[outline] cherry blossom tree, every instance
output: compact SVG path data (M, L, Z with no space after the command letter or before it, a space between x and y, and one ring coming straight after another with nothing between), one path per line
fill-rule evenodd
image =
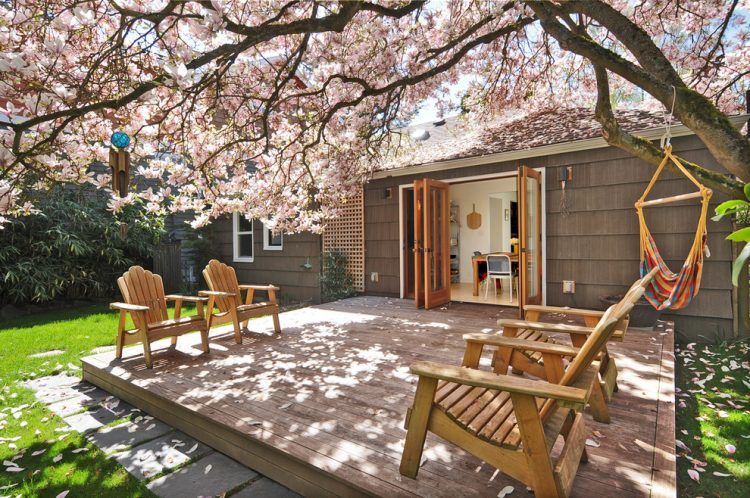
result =
M460 79L468 82L460 103L461 110L479 119L513 108L528 112L551 105L595 105L605 140L655 165L662 153L649 142L623 131L617 124L616 106L674 107L674 116L698 135L728 174L687 164L708 186L737 197L750 176L750 142L726 117L740 110L750 64L747 21L748 0L667 0L473 1L469 0L372 2L368 1L234 0L175 1L161 0L0 0L0 111L7 123L0 125L0 217L30 212L29 194L55 182L86 183L109 189L110 178L90 166L97 161L106 162L111 132L122 129L132 137L131 155L140 165L135 176L151 179L155 186L111 201L113 211L140 198L151 210L194 211L197 226L228 212L240 211L290 230L318 230L376 168L396 162L407 141L397 132L431 96L443 112L451 109L450 91Z

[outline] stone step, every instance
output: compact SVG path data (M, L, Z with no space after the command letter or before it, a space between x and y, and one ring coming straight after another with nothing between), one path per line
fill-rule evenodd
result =
M130 449L116 454L115 459L133 475L140 480L149 479L163 472L186 463L193 459L197 460L207 455L213 451L207 446L195 440L182 432L176 431L159 438L134 447Z
M259 474L221 453L213 452L205 457L184 467L151 482L147 485L148 489L163 498L186 498L202 496L217 496L230 491L258 477Z
M164 423L143 413L129 404L88 383L81 382L78 378L62 374L28 381L23 384L34 390L37 398L69 425L71 429L86 434L86 439L112 457L140 481L152 480L146 485L153 493L164 498L183 498L224 495L234 491L233 498L266 497L295 498L299 495ZM133 419L114 425L109 424L127 418Z
M236 493L231 495L231 498L300 498L302 496L277 483L265 477L263 477Z
M98 431L88 435L86 439L107 453L112 453L124 450L142 443L162 436L172 431L170 426L154 419L148 420L144 419L139 422L127 422L117 425L103 428Z
M66 417L63 420L72 428L77 432L84 433L99 429L106 425L113 423L121 417L108 410L101 408L84 412Z

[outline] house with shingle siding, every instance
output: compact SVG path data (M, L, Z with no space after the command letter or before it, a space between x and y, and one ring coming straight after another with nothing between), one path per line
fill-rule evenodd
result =
M539 301L551 305L603 309L602 297L622 293L639 275L639 226L634 206L654 172L654 167L605 142L591 110L568 109L521 116L508 116L472 127L454 118L404 129L412 143L394 162L376 172L363 187L361 198L351 202L343 220L336 220L322 236L307 233L283 235L271 241L272 233L258 221L249 222L238 216L216 223L221 257L236 268L240 281L278 284L290 298L315 302L320 301L320 256L325 248L336 248L351 256L350 269L360 293L410 299L422 291L424 255L449 261L445 267L424 268L434 284L449 269L449 300L519 307L532 289ZM687 308L665 313L682 333L725 336L732 335L731 245L725 240L731 226L725 221L708 223L710 256L705 262L701 292ZM650 208L646 218L669 268L678 270L690 248L698 220L697 201ZM430 236L449 238L449 254L425 253L415 230L423 179L430 179L447 193L446 219L428 221L442 224L447 230ZM711 169L722 170L699 139L686 126L672 125L672 142L675 154ZM658 143L664 132L662 114L626 109L616 114L623 129ZM486 254L509 253L512 267L512 279L485 285ZM539 247L532 247L523 270L514 243L520 236L522 210L538 229ZM662 197L692 191L689 181L669 171L661 176L652 195ZM536 215L528 205L533 196L530 183L526 194L518 191L518 176L524 166L540 192ZM466 221L469 214L478 214L482 223L475 229ZM749 115L731 116L734 126L742 127ZM711 203L718 204L724 197L716 192ZM531 287L537 278L540 286L535 292ZM415 260L415 251L423 252L421 260Z

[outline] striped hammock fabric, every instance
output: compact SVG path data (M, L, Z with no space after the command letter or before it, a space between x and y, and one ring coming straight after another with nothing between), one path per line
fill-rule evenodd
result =
M640 272L642 277L649 273L654 267L660 268L646 290L644 296L657 310L672 309L680 309L686 307L698 293L700 286L707 237L704 233L698 252L692 251L678 273L672 272L663 260L650 233L647 233L644 242L642 230Z
M704 259L707 252L707 214L712 191L699 183L671 153L671 146L667 146L664 158L644 193L635 205L639 219L640 231L640 272L643 277L654 268L660 269L643 294L653 307L659 310L685 308L699 292ZM699 189L701 201L701 212L693 243L687 258L679 272L672 272L663 260L646 223L643 208L649 202L644 200L652 188L661 171L670 159ZM687 196L683 195L651 202L661 204L682 200Z

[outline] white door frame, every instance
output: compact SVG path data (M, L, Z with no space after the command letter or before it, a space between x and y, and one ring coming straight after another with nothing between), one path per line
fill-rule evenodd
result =
M546 224L546 167L532 168L541 173L541 180L542 240L542 272L544 277L542 283L542 305L546 304L547 276ZM405 299L404 288L404 283L405 279L404 270L404 229L403 225L404 219L404 210L403 195L404 189L413 188L413 182L399 185L398 197L399 201L399 290L400 298ZM449 184L492 180L511 177L517 177L518 173L517 169L513 171L470 176L438 180ZM429 177L427 173L425 177Z

